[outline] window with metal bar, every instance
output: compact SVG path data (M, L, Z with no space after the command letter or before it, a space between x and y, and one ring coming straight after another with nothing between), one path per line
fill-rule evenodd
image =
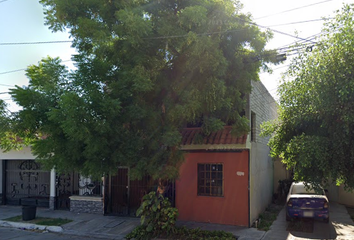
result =
M204 163L202 164L198 164L198 195L203 196L209 196L222 197L223 195L223 164L217 163L208 164Z

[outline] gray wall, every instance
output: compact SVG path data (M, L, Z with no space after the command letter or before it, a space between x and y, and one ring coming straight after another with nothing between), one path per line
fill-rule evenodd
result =
M3 164L1 158L0 160L0 204L2 204L2 183L3 185L2 181L3 177L2 175L3 171L2 166Z
M248 138L250 142L250 220L250 224L252 224L271 202L273 194L273 162L269 154L269 148L267 145L269 138L263 138L259 136L261 132L260 126L263 122L278 118L277 117L277 105L275 101L261 82L252 82L253 88L249 98L249 111L248 116L250 117L252 112L254 112L256 116L255 127L255 132L253 141L251 141L250 135Z

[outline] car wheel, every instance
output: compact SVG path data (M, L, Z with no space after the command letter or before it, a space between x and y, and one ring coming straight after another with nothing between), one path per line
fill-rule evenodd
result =
M287 214L289 213L286 213L286 221L291 221L291 217Z
M329 223L329 217L327 218L325 218L324 221L325 223Z

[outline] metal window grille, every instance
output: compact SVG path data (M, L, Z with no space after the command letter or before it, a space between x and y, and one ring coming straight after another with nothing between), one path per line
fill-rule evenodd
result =
M213 164L198 164L198 195L201 196L209 196L222 197L224 192L223 175L223 164L217 163Z

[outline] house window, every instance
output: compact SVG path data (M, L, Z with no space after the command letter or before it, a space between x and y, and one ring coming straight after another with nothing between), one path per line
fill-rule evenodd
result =
M256 114L253 112L251 112L251 141L255 142L256 140Z
M223 196L223 164L215 163L217 164L198 164L198 195L201 196L216 196L220 197Z

